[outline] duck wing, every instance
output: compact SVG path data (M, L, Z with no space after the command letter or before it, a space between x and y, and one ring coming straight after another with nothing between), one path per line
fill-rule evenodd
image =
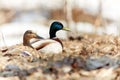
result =
M49 40L37 40L31 43L32 47L33 47L37 50L39 50L52 43L55 43L56 41L48 39Z

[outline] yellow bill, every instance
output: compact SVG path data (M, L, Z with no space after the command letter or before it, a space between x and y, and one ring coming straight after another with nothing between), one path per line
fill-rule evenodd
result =
M70 31L70 29L66 27L63 27L62 30L69 31Z

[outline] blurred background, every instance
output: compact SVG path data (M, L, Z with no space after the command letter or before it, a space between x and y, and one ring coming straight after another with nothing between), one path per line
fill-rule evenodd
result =
M79 33L86 33L91 34L91 33L95 34L104 35L104 34L118 36L120 35L120 0L0 0L0 47L5 46L5 45L9 46L17 44L22 43L22 37L25 31L29 29L30 31L30 29L37 32L40 36L47 38L49 37L49 27L52 22L57 20L58 21L62 22L64 26L66 26L70 28L72 32L68 34L64 31L60 31L57 33L58 37L65 39L69 36L77 35Z

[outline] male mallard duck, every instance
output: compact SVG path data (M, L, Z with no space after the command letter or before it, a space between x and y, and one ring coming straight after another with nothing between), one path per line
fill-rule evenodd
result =
M23 45L32 47L33 48L34 48L39 51L43 53L51 53L56 54L61 53L63 49L63 45L60 39L56 37L56 32L60 30L64 30L69 31L69 29L68 29L64 27L63 27L62 23L58 22L53 22L50 27L49 36L50 34L50 39L44 39L41 37L37 35L37 34L30 30L26 31L23 38ZM38 39L39 37L39 40L35 41L31 43L30 44L30 39L32 39L33 38L37 38Z

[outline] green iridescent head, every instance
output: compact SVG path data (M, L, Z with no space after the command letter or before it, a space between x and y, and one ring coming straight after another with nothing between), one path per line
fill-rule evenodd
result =
M50 37L51 38L57 37L56 36L56 32L60 30L64 30L69 31L69 29L65 27L63 27L63 24L59 22L56 21L52 23L50 27L50 33L49 31Z

